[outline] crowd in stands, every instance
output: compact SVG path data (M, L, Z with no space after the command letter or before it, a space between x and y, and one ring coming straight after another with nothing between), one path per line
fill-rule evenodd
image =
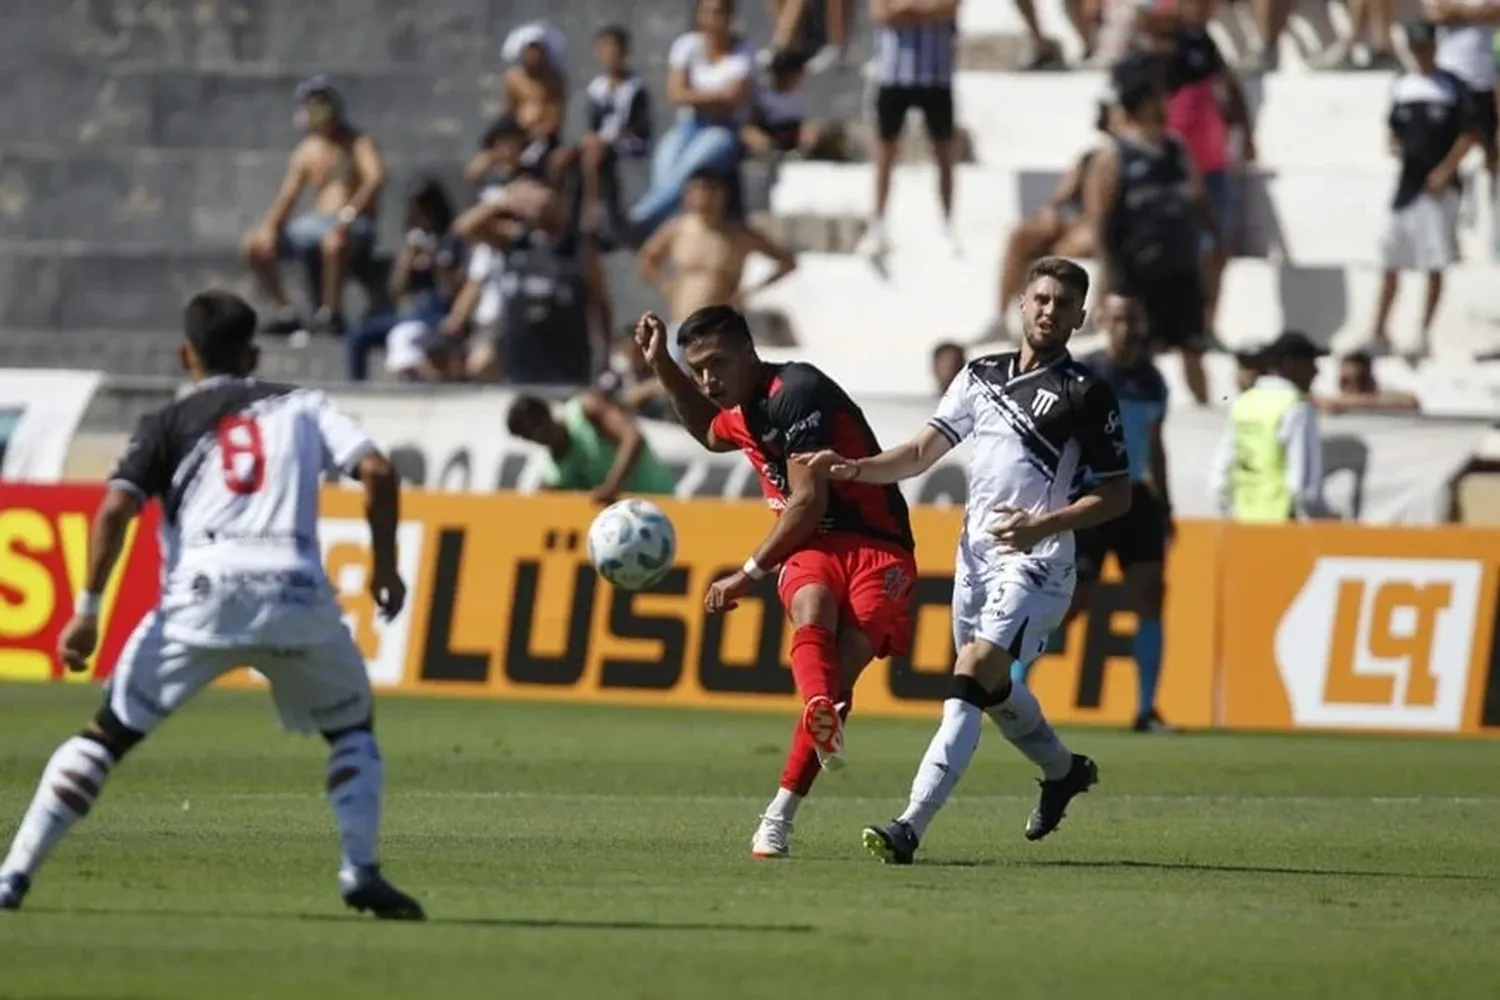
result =
M462 174L467 192L450 192L437 177L418 178L406 194L404 241L389 269L389 307L350 324L342 309L345 281L373 273L376 216L386 173L377 138L358 129L333 81L319 75L298 86L294 101L305 135L291 153L283 185L259 225L243 239L243 255L271 304L266 332L306 339L322 335L343 337L349 379L368 379L372 353L382 351L388 374L401 380L580 385L596 379L625 393L640 372L609 335L617 329L602 258L617 251L637 251L642 276L662 292L674 323L703 305L727 301L742 306L758 289L742 287L745 262L753 252L768 256L778 265L762 288L795 268L793 254L745 218L739 168L746 156L840 156L841 131L809 119L802 89L808 72L841 63L851 10L850 0L828 0L829 42L809 52L799 48L794 27L806 14L807 0L773 0L777 38L758 53L735 29L733 0L697 0L689 27L671 47L665 91L673 111L668 121L654 109L646 82L630 65L630 33L620 26L603 25L593 39L598 74L585 87L587 131L574 142L563 134L571 85L564 68L569 39L542 20L515 27L504 44L503 113L486 128ZM627 206L619 166L630 159L650 162L650 182L634 203ZM307 281L308 316L294 307L279 273L283 262L298 264ZM296 212L304 195L310 195L310 211Z
M655 398L628 342L619 341L603 257L634 251L642 277L661 291L674 324L704 304L744 302L797 267L793 253L747 220L738 169L746 156L843 157L844 130L809 118L803 88L808 74L846 66L854 0L769 0L774 35L759 48L736 32L734 0L696 0L688 29L670 46L665 87L670 109L653 108L647 81L631 67L629 32L605 25L592 38L598 74L586 85L587 131L574 141L564 134L571 84L564 67L569 39L545 20L519 25L506 40L502 114L485 130L462 174L467 192L450 192L435 178L418 178L406 194L404 242L388 272L391 308L349 324L342 308L344 281L371 273L376 214L385 174L377 139L357 129L332 81L316 76L294 95L306 135L291 153L284 184L242 250L271 303L270 332L343 336L350 379L368 378L372 353L381 349L387 371L401 380L583 385L595 381L645 407ZM1225 60L1208 29L1216 0L1072 0L1067 7L1091 63L1109 63L1111 83L1098 108L1099 142L1080 156L1043 210L1007 235L994 337L1008 339L1006 316L1029 262L1047 253L1094 258L1103 265L1103 284L1139 298L1162 348L1181 352L1190 389L1201 402L1208 396L1200 358L1214 346L1218 292L1241 226L1245 170L1256 163L1254 124L1238 73L1271 69L1291 0L1254 0L1262 42L1238 70ZM1496 168L1494 24L1500 23L1500 0L1433 0L1427 20L1404 27L1409 66L1396 80L1389 122L1392 150L1403 165L1381 253L1387 268L1368 349L1389 351L1386 320L1403 269L1427 274L1426 326L1439 308L1443 272L1456 258L1458 164L1472 147L1482 147L1492 176ZM874 200L859 251L877 260L891 248L883 221L900 142L909 116L920 112L933 154L943 219L955 214L957 0L870 0ZM1351 35L1321 63L1344 68L1368 28L1372 67L1397 66L1389 0L1354 0ZM1032 37L1031 69L1064 69L1060 45L1039 30L1031 0L1016 0ZM278 274L284 259L302 264L312 315L295 310ZM629 160L649 163L649 184L629 205L619 169ZM765 254L777 265L759 287L743 287L746 259ZM963 348L944 344L933 363L939 378ZM813 45L798 28L811 14L821 23ZM303 193L311 194L311 210L294 214Z

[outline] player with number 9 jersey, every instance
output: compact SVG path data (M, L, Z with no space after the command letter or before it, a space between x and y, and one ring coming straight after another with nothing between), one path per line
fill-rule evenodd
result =
M181 359L194 384L186 395L143 419L113 473L93 527L85 585L61 640L60 656L71 671L85 670L97 644L102 597L130 522L150 501L161 504L162 586L159 605L136 626L113 668L102 705L85 730L57 747L0 870L0 910L19 908L48 852L91 807L116 763L199 691L230 670L252 665L268 680L284 728L321 734L330 746L326 784L342 847L338 881L346 905L388 919L423 919L422 906L384 880L376 860L384 768L373 731L370 679L323 568L318 533L318 492L327 473L350 474L364 485L372 548L370 590L385 618L399 613L406 591L395 566L399 499L395 473L370 439L322 393L254 379L256 314L246 302L226 292L195 295L186 308Z

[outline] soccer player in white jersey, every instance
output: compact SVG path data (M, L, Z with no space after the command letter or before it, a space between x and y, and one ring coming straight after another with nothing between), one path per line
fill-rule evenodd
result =
M401 610L406 590L397 570L398 487L393 469L367 436L320 392L255 380L257 314L240 297L214 290L194 297L186 307L181 360L193 383L193 391L142 420L112 475L91 532L86 583L60 641L60 656L70 671L84 670L97 645L100 602L131 520L152 500L160 501L163 574L159 604L135 629L116 663L99 710L82 733L63 742L52 755L0 870L0 910L20 908L39 866L72 825L89 813L116 764L175 710L218 677L241 665L254 666L269 680L281 723L290 730L321 733L330 746L325 785L337 824L343 859L337 880L345 903L381 918L423 920L422 907L382 878L376 856L382 805L383 764L372 729L372 694L366 667L347 629L322 564L317 528L319 487L325 472L348 472L363 483L372 544L371 593L387 618Z
M1068 609L1074 585L1073 532L1116 518L1130 509L1131 483L1118 403L1107 385L1068 355L1067 341L1082 322L1089 281L1085 270L1071 261L1051 256L1030 268L1021 304L1024 338L1019 351L981 357L969 363L949 386L933 418L911 441L870 458L850 459L825 451L799 457L800 462L837 480L890 483L921 474L965 438L973 437L967 505L958 549L953 602L954 636L958 657L940 725L919 766L905 811L889 824L866 827L863 844L886 863L911 864L921 838L963 774L977 748L984 715L1042 772L1040 800L1024 826L1027 840L1044 838L1060 823L1071 800L1098 781L1095 761L1067 749L1047 723L1033 694L1010 679L1011 664L1035 659ZM1081 465L1093 470L1095 489L1070 503L1069 488Z

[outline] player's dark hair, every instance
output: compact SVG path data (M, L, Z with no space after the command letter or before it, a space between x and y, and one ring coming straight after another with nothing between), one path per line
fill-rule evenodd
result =
M679 327L677 335L678 346L685 348L703 338L714 335L721 335L732 340L740 340L748 344L753 342L749 326L745 316L731 306L725 305L712 305L700 309L691 314Z
M507 414L507 429L511 434L519 436L522 428L543 420L551 420L551 409L548 403L540 397L529 395L521 395L514 400Z
M625 27L615 24L611 24L600 28L595 35L596 40L607 38L612 39L620 48L623 54L628 54L630 50L630 33Z
M1365 350L1358 350L1345 355L1341 361L1355 364L1366 371L1373 371L1373 357L1371 353Z
M228 291L210 290L193 296L184 309L184 337L193 348L204 368L209 374L247 374L254 361L250 349L258 323L257 313L244 299Z
M1132 52L1116 63L1111 72L1111 82L1118 105L1129 115L1134 116L1153 99L1165 95L1165 83L1162 73L1162 64L1159 59L1146 52Z
M1090 284L1090 280L1087 272L1082 266L1067 258L1056 256L1042 257L1032 264L1027 271L1025 283L1028 287L1035 281L1044 277L1056 280L1071 292L1075 293L1080 303L1086 302Z

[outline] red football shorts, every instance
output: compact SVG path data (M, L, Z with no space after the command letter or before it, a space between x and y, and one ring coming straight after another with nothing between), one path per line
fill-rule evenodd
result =
M911 598L917 575L913 554L896 545L858 535L840 532L815 535L803 548L784 561L778 579L778 594L789 615L794 595L806 585L817 584L829 588L840 605L840 627L854 626L864 634L877 659L909 652L912 628Z

